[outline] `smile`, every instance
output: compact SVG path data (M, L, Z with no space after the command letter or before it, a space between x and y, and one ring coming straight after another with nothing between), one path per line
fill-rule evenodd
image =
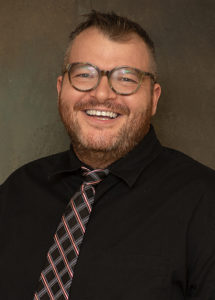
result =
M93 110L86 110L85 113L90 116L93 116L105 118L109 118L114 119L118 117L120 115L114 112L109 111Z

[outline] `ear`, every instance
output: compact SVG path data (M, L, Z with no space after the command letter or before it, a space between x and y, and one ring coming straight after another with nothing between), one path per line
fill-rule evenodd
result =
M61 77L60 75L57 79L57 88L58 96L59 98L62 89L63 79L62 75Z
M157 109L158 101L160 97L161 93L161 86L157 83L155 83L153 88L152 101L152 116L155 115Z

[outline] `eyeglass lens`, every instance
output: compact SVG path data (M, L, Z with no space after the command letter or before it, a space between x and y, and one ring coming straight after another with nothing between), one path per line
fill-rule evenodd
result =
M86 91L91 89L95 87L97 84L99 76L98 72L93 66L87 65L78 64L71 68L70 73L70 79L73 86L80 90Z

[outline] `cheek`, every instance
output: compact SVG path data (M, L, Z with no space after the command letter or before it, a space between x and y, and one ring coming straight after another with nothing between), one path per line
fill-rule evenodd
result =
M143 92L138 95L138 93L135 98L129 100L131 101L126 105L129 105L131 112L136 113L141 112L141 113L152 109L152 100L151 91L149 90L145 91L141 91Z
M135 94L128 96L124 99L124 103L125 103L128 108L129 106L130 111L133 112L143 111L148 108L151 104L151 92L150 87L146 86L148 87L141 87L136 94Z
M144 112L147 108L148 104L147 106L146 102L142 101L135 101L137 102L133 102L126 105L128 106L130 110L130 114L132 115L136 115L136 114Z
M78 103L83 102L87 102L89 99L89 94L85 92L86 93L82 92L76 90L67 83L65 86L63 86L61 93L61 97L63 101L67 103L68 106L72 108Z
M76 95L77 94L73 92L73 91L65 89L62 89L61 95L60 96L60 100L62 103L62 104L66 106L70 111L73 110L74 105L79 101L80 96Z
M71 97L68 93L62 92L59 98L58 103L61 114L62 114L68 119L72 117L73 119L74 111L74 102Z

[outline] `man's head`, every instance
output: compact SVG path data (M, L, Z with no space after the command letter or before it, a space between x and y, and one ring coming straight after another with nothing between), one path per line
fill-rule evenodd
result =
M149 130L151 117L155 114L158 100L160 95L160 85L146 74L152 73L156 76L156 66L154 58L154 48L152 42L146 33L138 24L113 14L103 14L92 12L85 23L81 24L71 35L71 41L66 53L64 64L64 74L58 78L57 86L59 97L59 109L62 120L68 131L75 151L80 160L94 167L103 167L122 157L136 146ZM108 71L123 66L127 67L114 72L108 80L107 76L103 76L106 72L99 72L102 77L98 78L98 69ZM97 86L91 83L99 79ZM124 90L128 95L121 94ZM137 85L137 90L131 87ZM91 64L86 67L86 63Z
M75 30L71 32L69 39L69 43L64 57L63 72L64 73L66 67L69 62L69 58L73 41L80 33L87 29L91 27L95 27L111 40L114 41L125 41L129 39L131 34L135 34L139 36L145 43L148 49L151 60L150 70L153 74L157 75L157 67L155 55L155 51L154 44L147 32L137 23L125 17L120 16L115 14L114 12L110 13L103 13L93 10L92 12L85 15L87 19L76 27Z

